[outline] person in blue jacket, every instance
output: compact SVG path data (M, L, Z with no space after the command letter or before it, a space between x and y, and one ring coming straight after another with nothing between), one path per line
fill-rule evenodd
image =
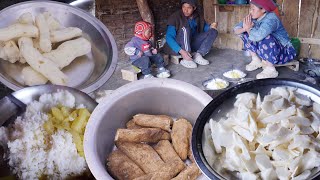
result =
M276 8L275 3L271 0L251 0L250 5L250 9L249 14L245 17L243 21L236 25L234 29L235 34L240 35L240 36L244 43L245 48L250 51L252 58L251 63L246 66L246 71L253 71L259 68L263 68L263 71L256 76L257 79L272 78L277 77L279 73L276 70L274 65L279 64L284 64L294 59L296 55L296 52L291 42L288 34L278 16L273 12Z
M218 35L218 31L216 29L218 23L207 24L204 19L202 14L200 13L197 5L196 0L182 0L181 2L182 8L170 16L167 23L166 42L163 49L166 54L178 56L181 55L183 59L180 64L187 68L196 68L197 64L202 65L208 65L209 61L203 58L210 50L214 41Z

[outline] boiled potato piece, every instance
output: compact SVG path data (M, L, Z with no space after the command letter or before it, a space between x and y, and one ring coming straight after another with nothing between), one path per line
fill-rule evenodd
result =
M32 38L30 38L24 37L20 38L18 42L22 56L24 57L30 66L34 69L39 72L48 79L54 84L61 85L66 85L67 79L66 75L58 68L56 64L55 64L51 61L41 55L40 52L33 47L33 43L31 39Z
M79 109L79 113L78 113L79 115L73 122L71 126L72 129L77 132L81 133L83 129L86 125L87 121L88 120L90 116L90 112L87 109L83 108L81 109Z
M35 19L36 24L39 29L39 39L40 49L44 52L50 52L52 49L52 45L50 39L50 33L48 25L44 15L42 14L38 14L40 15L36 16L36 21Z
M74 27L69 27L67 28L62 29L58 30L52 31L51 30L50 37L52 43L60 42L72 39L76 37L78 37L82 35L82 30L78 28Z
M0 29L0 41L9 41L9 40L21 37L38 37L39 34L38 29L37 27L33 25L23 24L14 24L7 27L3 28Z

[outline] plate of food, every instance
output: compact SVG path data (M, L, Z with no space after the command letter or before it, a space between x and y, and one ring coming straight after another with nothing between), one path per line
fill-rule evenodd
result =
M229 86L229 82L223 79L219 78L214 78L207 80L203 82L203 86L208 89L211 90L220 90L225 89Z
M245 73L242 71L237 69L233 69L229 71L223 73L223 76L229 79L234 80L238 80L246 77L246 73Z
M76 88L88 93L92 92L101 86L110 78L116 67L117 55L117 48L113 37L109 30L97 19L90 14L82 10L67 4L51 1L29 1L10 6L0 11L0 81L13 90L17 90L29 86L45 84L49 84L64 85Z
M9 177L21 179L37 179L41 178L54 179L78 178L87 179L92 178L85 159L83 149L83 140L84 130L90 116L97 104L90 96L76 89L68 87L55 85L43 85L30 87L19 90L0 100L0 110L1 114L6 114L10 111L15 109L14 106L17 105L16 112L17 116L13 116L4 123L6 125L0 127L0 147L1 151L0 172L0 177ZM5 121L3 115L0 120Z

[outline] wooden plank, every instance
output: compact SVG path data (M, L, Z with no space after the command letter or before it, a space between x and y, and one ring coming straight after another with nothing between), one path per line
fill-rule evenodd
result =
M218 28L218 32L221 33L227 33L228 25L228 12L222 12L218 11L217 16L217 17L219 23Z
M319 1L317 1L316 8L315 16L314 21L315 29L313 38L315 38L320 39L320 12L319 14L320 10L320 6ZM320 50L319 52L320 46L318 45L311 45L311 57L316 59L320 59Z
M297 37L298 27L299 6L299 0L284 0L283 3L283 8L284 16L282 17L282 21L284 26L288 33L291 37Z
M233 34L225 33L219 33L219 34L216 40L213 45L215 47L223 49L227 49L242 50L242 40L237 36Z
M314 38L299 38L302 44L307 44L320 45L320 39Z
M318 0L303 0L301 3L301 12L304 12L300 14L299 29L298 37L305 38L309 38L311 37L312 23L313 17L316 10L316 1Z
M212 5L214 4L214 1L210 0L204 0L203 3L204 15L204 19L205 17L206 22L211 23L215 21L215 9L217 9L216 6Z

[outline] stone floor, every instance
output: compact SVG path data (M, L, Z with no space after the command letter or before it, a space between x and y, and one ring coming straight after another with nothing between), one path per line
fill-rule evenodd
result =
M212 77L216 77L223 78L223 73L233 68L238 69L243 71L247 73L246 80L251 80L255 78L256 74L262 71L262 69L251 72L246 72L244 66L250 62L250 57L244 56L243 52L234 50L226 49L218 49L214 48L204 57L210 61L210 65L206 66L199 66L195 69L187 69L180 65L173 64L169 64L168 68L172 74L171 78L184 81L194 85L204 90L206 88L202 86L202 82ZM113 90L129 82L121 78L121 68L128 66L128 61L120 61L113 76L99 89L104 90ZM286 67L278 67L277 69L279 72L279 78L290 78L308 81L315 83L313 78L307 78L303 72L303 67L304 66L300 65L300 71L296 72ZM230 87L237 84L239 82L231 82Z
M223 73L233 68L238 69L243 71L247 73L247 76L245 80L250 80L254 79L257 73L261 72L261 70L257 70L252 72L246 72L245 69L245 65L250 62L250 57L244 56L243 52L227 49L218 49L214 48L204 57L210 61L210 65L206 66L199 66L195 69L187 69L180 65L173 64L169 64L167 68L171 71L172 75L171 78L184 81L194 85L204 90L206 90L201 83L206 80L212 77L216 77L223 78ZM107 90L114 90L125 84L130 83L130 82L122 79L121 73L121 69L129 65L129 61L125 61L121 60L123 61L118 61L117 67L114 73L110 79L100 88L96 92ZM300 71L296 72L288 68L284 67L279 67L276 69L280 72L279 78L290 78L302 80L312 82L310 83L315 83L315 80L312 78L307 78L303 72L304 67L300 65ZM0 98L13 91L1 85L0 88ZM230 82L230 87L235 85L239 82ZM217 91L213 93L219 93L222 91Z

